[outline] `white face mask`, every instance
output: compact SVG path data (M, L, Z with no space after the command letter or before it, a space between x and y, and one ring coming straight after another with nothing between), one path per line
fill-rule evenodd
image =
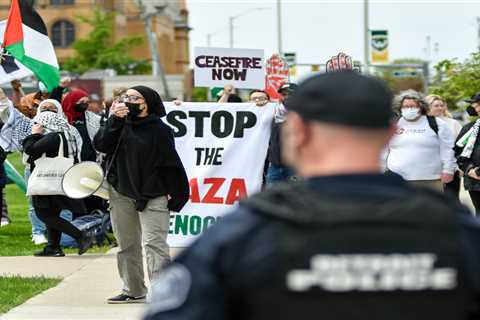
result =
M419 109L417 108L403 108L401 111L402 117L406 119L407 120L413 120L417 118L419 114Z

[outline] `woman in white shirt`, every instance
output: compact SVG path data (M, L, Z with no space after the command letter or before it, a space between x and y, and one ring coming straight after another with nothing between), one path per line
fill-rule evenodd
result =
M390 142L387 151L386 166L388 170L398 174L415 186L431 188L443 193L443 183L448 183L452 181L456 165L453 149L454 137L446 122L441 119L427 116L428 104L420 93L413 90L406 90L396 96L394 100L394 109L401 117L398 121L396 133Z
M440 96L436 95L430 95L425 98L429 104L429 116L437 117L445 121L450 129L455 139L457 138L462 128L462 126L459 121L453 119L448 110L446 101ZM457 199L459 198L460 184L461 182L460 173L457 167L454 175L454 179L449 183L444 184L444 191ZM454 146L452 144L452 149Z

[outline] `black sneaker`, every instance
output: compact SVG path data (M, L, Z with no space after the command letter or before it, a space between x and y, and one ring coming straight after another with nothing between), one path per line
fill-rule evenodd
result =
M41 251L36 252L35 251L34 256L39 257L64 257L65 255L63 251L59 248L52 248L47 246Z
M78 241L78 254L81 255L85 253L88 249L92 247L94 241L92 232L82 231L82 236Z
M129 296L125 294L122 293L122 294L116 296L108 299L107 302L109 304L120 304L139 303L144 303L146 302L146 298L145 296L135 297Z

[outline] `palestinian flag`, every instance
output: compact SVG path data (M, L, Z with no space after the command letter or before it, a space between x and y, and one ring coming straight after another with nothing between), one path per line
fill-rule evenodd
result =
M45 24L38 13L34 10L28 0L12 0L8 20L0 22L0 40L3 33L2 51L0 54L1 63L0 64L0 82L6 82L33 74L51 90L57 86L60 80L58 64L53 46L48 36Z

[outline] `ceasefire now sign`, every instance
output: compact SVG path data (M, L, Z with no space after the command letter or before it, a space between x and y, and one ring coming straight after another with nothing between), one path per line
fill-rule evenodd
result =
M194 85L197 87L222 87L227 84L230 84L237 88L259 89L263 89L265 80L264 57L264 50L249 49L198 47L194 49Z

